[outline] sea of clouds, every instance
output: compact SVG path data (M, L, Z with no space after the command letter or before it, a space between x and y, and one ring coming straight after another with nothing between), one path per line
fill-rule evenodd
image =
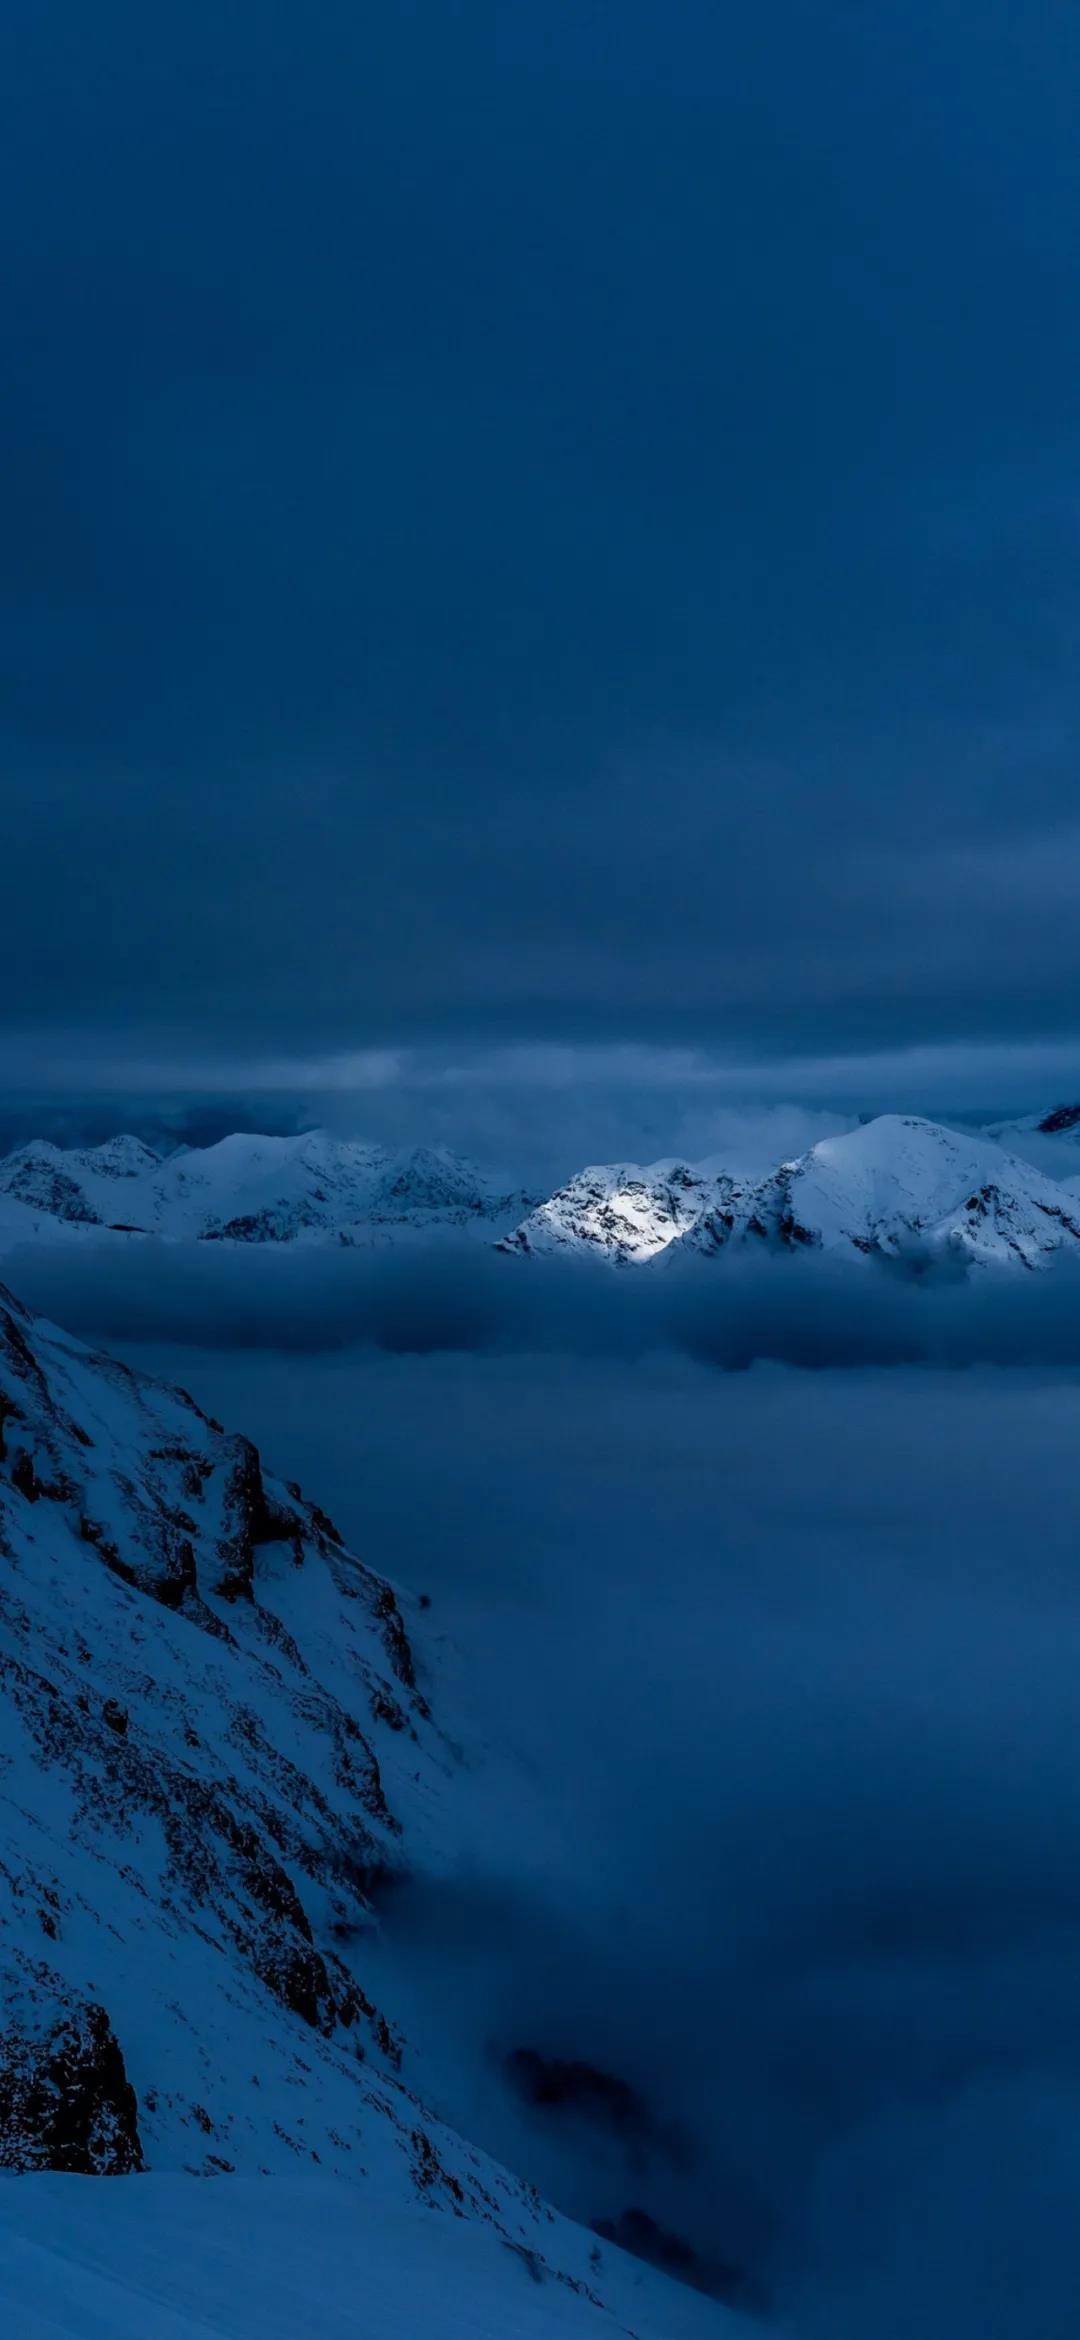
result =
M245 1253L146 1246L23 1254L23 1296L142 1365L177 1377L329 1507L358 1551L430 1596L424 1657L440 1715L464 1749L452 1868L423 1874L385 1910L380 1948L412 2044L407 2074L452 2117L585 2219L640 2207L693 2245L704 2273L737 2267L757 2310L806 2340L1062 2340L1075 2329L1080 2239L1080 1281L1070 1270L939 1284L805 1260L721 1262L694 1277L582 1273L459 1250ZM619 2135L580 2107L537 2114L507 2085L503 2057L521 2045L618 2075L648 2109L642 2128Z

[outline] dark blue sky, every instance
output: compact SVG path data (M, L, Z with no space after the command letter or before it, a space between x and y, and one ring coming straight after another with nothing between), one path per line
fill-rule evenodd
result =
M0 1008L11 1066L122 1058L253 1067L355 1047L649 1044L773 1059L949 1043L1018 1049L1080 1029L1078 702L1080 351L1080 13L1066 0L758 0L599 0L173 5L11 0L0 28L5 236L4 849L0 861Z

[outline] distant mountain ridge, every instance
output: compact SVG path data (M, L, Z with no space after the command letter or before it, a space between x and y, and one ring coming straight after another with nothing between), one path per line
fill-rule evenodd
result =
M1042 1114L1034 1114L987 1125L986 1134L998 1142L1008 1146L1012 1140L1042 1137L1060 1139L1064 1145L1080 1146L1080 1102L1067 1102L1055 1106Z
M761 1249L781 1254L810 1248L843 1258L922 1256L959 1265L1039 1267L1057 1252L1080 1253L1080 1206L1068 1182L1056 1182L982 1134L965 1132L915 1116L884 1115L840 1135L828 1137L758 1180L739 1179L706 1165L675 1164L594 1166L568 1182L500 1242L502 1252L527 1257L600 1258L621 1269L674 1259L713 1258L732 1249Z
M1015 1154L991 1133L936 1123L922 1116L885 1114L819 1142L757 1177L737 1176L717 1160L590 1165L542 1199L512 1190L449 1150L419 1147L399 1152L314 1130L290 1137L242 1133L162 1157L135 1137L121 1136L89 1149L65 1149L37 1140L0 1160L0 1247L10 1250L22 1242L138 1238L238 1245L334 1244L351 1248L467 1237L510 1257L552 1261L595 1260L623 1270L643 1270L665 1258L688 1260L756 1246L779 1253L815 1248L839 1257L916 1257L959 1265L1037 1267L1080 1244L1080 1179L1046 1174L1044 1157L1068 1171L1080 1145L1080 1107L1064 1106L1015 1127L1018 1144L1031 1141L1031 1155Z
M74 1235L93 1229L178 1239L278 1243L329 1237L348 1243L387 1241L442 1227L496 1233L519 1217L531 1199L526 1193L500 1190L469 1162L445 1150L420 1147L398 1152L314 1130L290 1137L237 1133L205 1148L184 1148L163 1158L135 1137L121 1136L89 1149L63 1149L45 1140L33 1141L0 1160L0 1238L9 1243L65 1228Z
M990 1141L918 1117L885 1115L843 1135L822 1140L801 1157L702 1215L681 1240L681 1246L711 1256L733 1245L758 1244L777 1251L811 1248L842 1256L951 1260L960 1265L1040 1267L1059 1251L1080 1257L1080 1208L1060 1185Z

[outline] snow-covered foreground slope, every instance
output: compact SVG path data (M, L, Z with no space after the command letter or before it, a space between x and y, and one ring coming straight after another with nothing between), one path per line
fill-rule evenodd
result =
M140 1378L33 1319L6 1295L0 1303L0 1852L8 1887L0 1908L0 1985L9 2016L0 2057L0 2163L46 2152L40 2077L64 2062L85 2072L79 2118L57 2109L57 2146L71 2166L128 2166L142 2158L190 2167L287 2166L297 2151L345 2171L364 2143L355 2115L358 2061L389 2073L397 2062L392 2027L363 1991L363 1937L376 1887L436 1830L440 1780L451 1763L419 1689L404 1615L390 1587L345 1551L324 1514L264 1474L254 1446L214 1425L183 1393ZM133 2110L111 2039L117 2040L139 2101Z
M565 2281L527 2247L508 2243L488 2227L398 2201L373 2179L360 2189L312 2178L202 2181L150 2175L123 2183L52 2177L0 2181L0 2294L8 2329L16 2340L549 2340L601 2340L632 2331L639 2340L704 2340L749 2329L705 2299L601 2245L587 2285Z
M36 1319L0 1291L0 2169L111 2178L86 2226L79 2194L37 2272L77 2303L90 2295L58 2271L78 2231L106 2255L97 2323L42 2323L41 2330L149 2334L157 2327L131 2320L170 2272L182 2332L344 2332L343 2286L362 2255L355 2237L329 2292L325 2324L213 2321L219 2304L168 2246L112 2322L108 2282L132 2280L129 2216L142 2233L142 2169L199 2174L206 2187L161 2197L184 2255L205 2218L207 2281L226 2242L273 2265L273 2211L256 2247L239 2236L229 2175L310 2174L368 2189L369 2234L409 2236L418 2207L456 2231L483 2230L476 2263L492 2294L492 2331L538 2330L531 2307L500 2323L502 2281L560 2304L552 2329L583 2329L590 2293L605 2297L597 2257L622 2269L621 2255L543 2207L535 2193L428 2115L400 2081L401 2043L390 1988L375 2005L366 1956L382 1895L416 1861L431 1875L450 1862L460 1761L433 1718L412 1642L421 1610L348 1552L320 1509L267 1474L250 1442L222 1430L181 1391L134 1374ZM484 2330L481 2321L420 2325L392 2314L390 2257L375 2332ZM344 2249L350 2214L314 2203L306 2248L312 2261L334 2216ZM309 2277L283 2261L283 2295ZM471 2283L471 2244L451 2258ZM427 2280L439 2288L439 2244Z
M950 1259L960 1264L1039 1267L1060 1250L1080 1256L1080 1208L1064 1188L989 1140L914 1117L888 1115L816 1145L806 1154L697 1219L678 1246L679 1255L715 1255L733 1245L759 1244L778 1251L820 1248L842 1256L873 1255Z
M531 1256L600 1257L620 1266L644 1263L660 1254L710 1208L724 1207L737 1190L734 1181L723 1173L677 1161L664 1161L646 1166L634 1164L598 1165L585 1168L537 1207L500 1244L502 1250Z
M123 1136L91 1149L67 1150L37 1140L0 1160L0 1244L92 1232L153 1233L168 1239L213 1239L251 1243L332 1237L351 1243L388 1241L441 1228L473 1230L492 1238L519 1217L529 1198L501 1191L466 1161L441 1150L419 1148L396 1154L313 1130L294 1137L236 1133L205 1149L185 1149L163 1160L136 1139Z

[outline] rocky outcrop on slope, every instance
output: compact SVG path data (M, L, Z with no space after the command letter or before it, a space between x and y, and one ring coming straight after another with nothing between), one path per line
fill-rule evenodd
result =
M144 2168L136 2099L115 2034L103 2007L74 2000L58 1975L41 1962L31 1987L15 1991L6 2005L0 2039L0 2169L18 2171L51 2170L75 2175L110 2176L131 2174Z

